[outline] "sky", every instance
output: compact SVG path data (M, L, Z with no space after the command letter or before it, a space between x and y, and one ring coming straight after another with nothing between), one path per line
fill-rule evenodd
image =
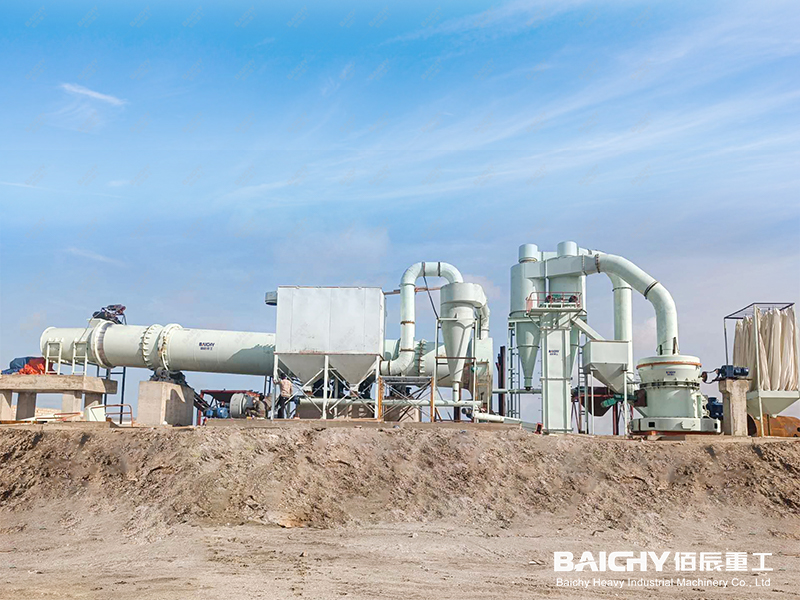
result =
M282 2L269 7L243 2L172 2L167 6L136 2L3 2L0 12L0 365L17 356L39 354L39 335L48 326L81 326L96 308L113 303L125 304L130 324L179 323L186 327L275 331L275 309L264 304L264 293L281 285L367 285L395 289L406 266L418 261L448 261L485 288L492 308L495 348L505 342L510 268L522 242L552 251L561 240L625 256L659 279L677 300L683 353L699 356L708 369L724 364L722 317L754 301L798 302L800 289L800 15L795 2L586 2L582 1L406 2ZM612 336L610 283L603 277L591 277L588 290L589 322L601 333ZM654 314L645 299L634 299L635 359L654 353ZM199 387L261 388L259 378L188 373L189 382ZM426 298L418 298L418 337L433 338L434 323ZM387 336L399 335L397 296L389 297ZM126 400L132 401L141 372L130 375Z

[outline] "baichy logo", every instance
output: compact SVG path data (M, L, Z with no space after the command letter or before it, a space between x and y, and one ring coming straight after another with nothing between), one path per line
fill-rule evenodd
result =
M554 571L561 572L580 571L604 572L608 571L621 572L638 570L647 572L652 564L656 572L662 572L667 562L671 557L670 566L674 565L676 571L748 571L748 552L675 552L667 551L659 554L651 551L635 553L631 551L613 552L599 552L597 558L589 551L581 553L580 559L576 562L572 552L554 552ZM764 559L772 553L752 553L751 556L759 558L758 565L752 571L771 571L774 569L766 567Z
M199 349L202 350L213 350L213 348L215 344L215 342L199 342Z

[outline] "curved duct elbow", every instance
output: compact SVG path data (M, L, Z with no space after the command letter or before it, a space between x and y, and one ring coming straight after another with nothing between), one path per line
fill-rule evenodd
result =
M442 262L420 262L412 265L405 271L401 279L401 285L415 285L418 278L424 276L433 276L445 278L449 283L459 283L463 282L463 278L459 270L454 266L448 263Z
M414 342L415 334L415 296L416 280L422 276L443 277L450 283L463 283L463 278L459 270L453 265L442 262L420 262L412 265L405 271L401 279L400 294L401 336L398 358L382 362L380 370L382 375L401 375L408 371L412 364L415 353L415 346Z
M630 261L620 256L602 253L598 253L593 256L584 257L584 269L585 273L600 272L618 277L644 296L653 306L656 314L657 334L657 355L679 354L677 311L674 300L666 288L654 278Z
M419 262L409 267L404 273L401 279L400 290L401 336L398 357L381 363L381 375L402 375L408 372L412 365L415 354L415 307L414 303L416 282L420 277L441 277L447 280L449 284L463 284L463 278L459 270L453 265L442 262ZM488 336L489 318L489 311L484 299L481 306L481 338L484 330Z

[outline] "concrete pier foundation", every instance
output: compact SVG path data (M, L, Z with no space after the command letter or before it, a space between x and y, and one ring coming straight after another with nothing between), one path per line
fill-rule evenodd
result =
M68 413L81 412L82 408L82 403L83 391L67 391L62 394L62 402L61 411L64 413Z
M7 421L14 420L15 416L12 407L13 392L9 390L0 390L0 421Z
M722 379L718 384L720 392L722 396L723 408L723 414L722 433L725 435L738 436L747 436L747 405L746 396L750 383L748 379Z
M102 403L103 394L115 394L117 390L117 381L82 375L63 375L47 374L29 375L14 374L10 375L0 375L0 420L8 421L29 419L36 416L37 394L62 393L62 412L73 413L83 413L81 402L85 398L87 406ZM15 392L18 396L16 414L11 408L12 397Z
M194 414L194 393L191 388L167 382L157 381L144 381L139 384L138 407L136 423L140 425L155 426L167 425L178 426L187 426L193 424Z
M21 420L33 417L35 416L36 402L37 394L33 392L20 392L18 395L16 415L15 416L16 420Z

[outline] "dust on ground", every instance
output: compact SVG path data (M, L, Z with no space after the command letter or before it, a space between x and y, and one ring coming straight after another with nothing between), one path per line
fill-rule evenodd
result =
M681 598L787 598L800 595L800 440L650 442L578 436L538 436L514 429L491 431L451 428L248 428L148 429L58 428L46 427L0 427L0 597L159 599L186 598L562 598L659 596ZM553 566L553 551L614 551L769 552L769 573L750 571L740 574L747 587L601 588L559 588ZM564 579L591 578L593 574L568 573ZM625 580L628 574L604 573L603 578ZM770 588L754 586L767 576ZM668 567L663 577L680 576Z

